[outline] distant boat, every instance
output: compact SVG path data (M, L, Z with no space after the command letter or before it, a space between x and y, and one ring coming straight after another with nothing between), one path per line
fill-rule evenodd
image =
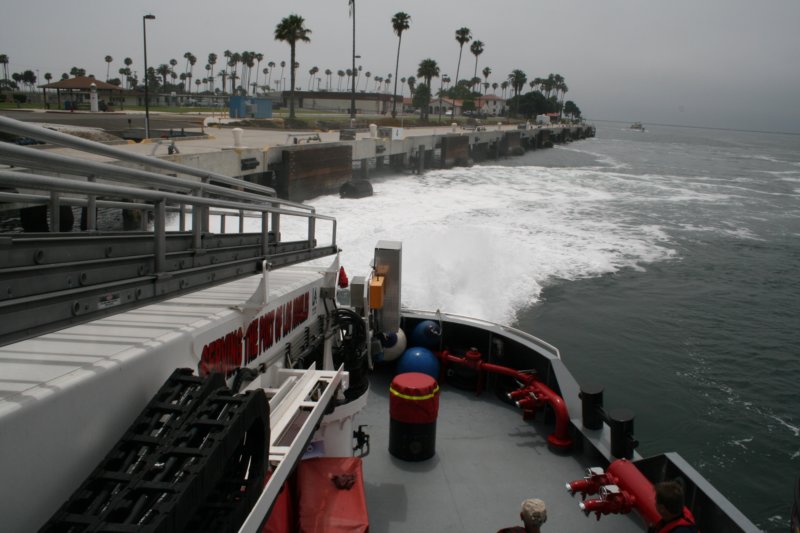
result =
M641 122L634 122L630 127L630 129L635 130L637 130L643 132L645 131L645 129Z

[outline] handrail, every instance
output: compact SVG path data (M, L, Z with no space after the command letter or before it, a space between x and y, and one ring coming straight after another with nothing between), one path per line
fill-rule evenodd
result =
M0 116L0 130L69 148L105 156L163 170L197 177L206 182L216 182L236 187L244 191L248 191L270 197L274 201L278 201L284 206L313 211L313 207L300 203L277 198L275 189L240 179L188 166L151 156L146 156L104 144L30 124L6 117Z
M208 228L210 211L222 217L239 216L241 233L244 218L258 212L262 220L263 245L265 252L270 229L276 242L280 242L280 215L307 218L307 238L309 251L316 246L316 219L333 222L331 246L335 247L336 223L335 218L317 214L314 207L276 198L273 189L215 173L207 172L164 160L140 155L0 116L0 130L24 135L93 153L97 153L201 178L197 180L164 175L152 171L87 160L32 148L0 143L0 163L23 168L10 170L0 170L0 185L21 190L3 191L1 200L26 205L49 205L51 214L51 228L56 228L61 205L85 205L91 213L87 218L87 229L94 230L94 209L98 206L114 206L129 202L128 209L143 209L155 213L154 233L164 232L166 227L165 213L176 208L166 203L179 204L182 231L186 205L192 206L194 243L199 246L202 232ZM49 198L30 194L31 190L47 191ZM62 193L81 195L81 198L62 197ZM98 194L108 197L99 201ZM225 185L216 185L209 182L216 181ZM229 214L219 209L235 211ZM112 183L121 180L125 185Z
M47 217L28 224L23 210L19 220L30 233L5 233L0 240L0 281L5 295L0 304L0 345L64 325L77 323L102 315L257 273L257 266L267 260L276 268L336 254L336 219L317 213L315 207L290 202L265 193L273 191L236 178L200 177L178 164L159 165L159 158L139 158L150 169L133 168L45 150L0 143L0 204L0 210L17 210L35 206L47 206ZM126 223L135 220L134 231L98 230L97 208L110 208L147 215L122 218ZM84 231L59 231L62 206L85 208ZM9 127L10 120L0 117L0 131L22 132L37 139L53 136L62 142L65 135L38 128L35 136L26 125ZM66 143L94 153L107 152L98 143L77 139ZM281 239L281 224L288 216L299 219L292 227L291 238ZM328 221L322 243L317 240L319 221ZM155 167L175 170L179 177L159 173ZM167 212L179 212L178 224L167 218ZM238 219L238 228L226 228L226 220ZM210 230L212 216L219 220L219 229ZM257 223L244 226L247 218L255 218ZM191 216L187 232L187 213Z
M191 167L157 158L134 153L110 146L30 124L0 116L0 131L4 131L59 145L113 158L132 162L169 171L176 172L235 186L272 196L276 195L275 189L248 182L217 173Z
M0 157L8 164L39 170L86 176L87 174L102 175L107 179L117 180L127 182L130 178L154 185L168 186L188 192L207 193L213 193L219 195L236 197L244 200L248 199L257 202L263 202L265 196L220 186L204 183L200 181L192 181L141 170L92 161L77 160L70 157L6 143L0 143Z

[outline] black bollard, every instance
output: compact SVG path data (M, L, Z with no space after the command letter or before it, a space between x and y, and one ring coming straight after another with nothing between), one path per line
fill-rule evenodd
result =
M633 439L634 420L635 416L632 410L624 408L618 408L608 412L608 417L607 421L611 430L611 454L618 458L632 459L633 455L633 451L638 443Z
M604 388L600 385L592 383L582 385L579 395L582 401L582 423L584 428L594 430L602 429L603 423L603 392Z

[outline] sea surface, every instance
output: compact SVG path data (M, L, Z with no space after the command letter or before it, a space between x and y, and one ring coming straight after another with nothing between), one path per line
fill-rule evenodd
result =
M406 307L453 312L513 325L555 344L578 380L604 384L606 407L629 407L637 413L635 430L642 456L676 450L765 532L787 532L794 485L800 473L800 136L645 125L646 132L631 131L625 124L600 122L594 138L477 166L374 179L374 197L352 201L328 195L310 201L320 212L337 216L341 260L351 275L367 274L375 243L380 239L403 240L403 299Z

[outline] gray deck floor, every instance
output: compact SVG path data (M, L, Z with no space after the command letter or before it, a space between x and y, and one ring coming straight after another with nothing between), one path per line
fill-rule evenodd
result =
M542 531L571 533L584 532L611 533L640 532L646 530L637 516L604 516L598 523L593 515L586 517L578 508L579 496L572 498L565 490L565 482L583 477L586 466L573 456L560 456L548 451L546 439L549 429L523 420L521 412L496 400L490 391L480 396L446 386L442 390L437 428L436 454L431 460L415 463L396 459L388 453L389 430L388 392L390 377L377 373L373 375L368 405L356 419L356 424L368 424L367 432L371 435L371 453L364 460L365 489L372 533L409 532L494 532L503 527L520 525L519 508L522 500L533 497L543 499L548 507L548 520Z

